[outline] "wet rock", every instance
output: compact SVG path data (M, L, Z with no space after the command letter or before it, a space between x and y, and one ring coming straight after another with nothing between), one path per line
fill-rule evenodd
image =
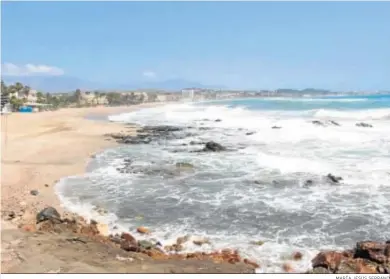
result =
M261 241L252 241L248 242L252 245L261 246L266 242L259 240Z
M207 142L203 150L203 151L208 152L217 152L226 150L226 148L219 144L215 142L211 141L209 142Z
M30 193L31 195L36 196L40 193L39 192L38 190L31 190Z
M357 274L366 273L372 274L373 273L377 273L377 267L371 263L363 259L359 259L347 258L348 259L343 259L335 272L335 273L340 274L354 274L359 273Z
M281 129L283 127L277 126L273 126L272 129Z
M149 250L156 247L157 246L153 243L149 241L145 240L141 240L139 241L138 242L138 246L142 248L142 249Z
M307 273L314 274L331 274L332 272L326 268L322 267L318 267L314 268Z
M286 263L284 264L283 264L282 268L285 272L289 273L293 273L294 271L294 270L291 265L292 264Z
M260 265L253 261L247 260L249 259L245 259L242 261L246 264L251 266L256 269L261 267L260 266Z
M221 122L223 120L219 119L216 119L215 122Z
M332 124L335 126L340 126L340 124L335 121L332 120L328 122Z
M203 145L207 143L203 142L192 141L188 144L193 145Z
M138 227L137 230L138 233L145 234L150 233L149 229L146 228L142 226L140 227Z
M193 240L193 244L198 245L196 246L201 246L205 244L210 244L210 243L209 239L208 239L204 238L206 239L201 239Z
M44 221L49 220L53 221L62 222L61 217L57 210L53 207L46 207L36 215L36 222L37 224Z
M359 127L371 127L369 128L374 127L372 125L367 123L361 122L362 123L357 123L356 126Z
M324 126L326 125L322 122L317 120L312 121L313 124L319 126Z
M361 258L370 260L377 263L382 264L386 262L390 262L390 244L383 243L371 241L365 241L361 242L358 242L356 246L355 255L356 258Z
M256 133L257 132L247 132L246 135L252 135Z
M306 187L311 186L314 184L314 181L309 179L310 180L306 180L304 183L305 188Z
M333 272L337 270L342 260L345 256L340 252L333 251L330 251L326 252L321 252L318 254L316 256L312 261L312 266L313 268L322 267L328 269L329 269Z
M301 260L303 258L303 254L302 253L298 251L299 252L295 252L292 254L292 258L295 260Z
M133 243L137 243L136 238L134 238L131 234L124 232L123 232L120 237L122 239L128 242Z
M184 244L185 243L189 241L190 237L191 236L187 235L182 237L177 238L176 243L178 245Z
M329 183L336 184L340 183L343 179L342 177L338 177L331 174L328 174L326 177L326 178Z

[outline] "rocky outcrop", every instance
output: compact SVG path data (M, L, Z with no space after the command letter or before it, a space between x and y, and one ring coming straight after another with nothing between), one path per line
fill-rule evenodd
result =
M355 249L340 252L338 251L332 251L320 252L312 261L313 270L309 273L337 273L341 274L362 273L367 273L371 274L376 273L381 273L388 274L390 271L390 243L386 241L386 243L370 241L357 242Z
M207 152L217 152L224 151L227 149L221 145L213 141L212 141L205 143L205 146L202 151Z

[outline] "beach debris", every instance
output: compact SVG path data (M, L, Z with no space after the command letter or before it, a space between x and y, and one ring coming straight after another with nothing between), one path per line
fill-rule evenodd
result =
M281 129L283 127L277 126L272 126L272 129Z
M30 193L31 195L36 196L40 193L39 192L38 190L31 190Z
M265 242L260 240L258 241L250 241L249 244L253 245L262 246Z
M142 226L137 228L137 232L141 234L145 234L150 233L149 229L146 228Z
M298 252L294 252L292 255L292 257L294 260L298 260L297 261L302 259L303 258L303 254L301 252L297 251Z
M357 123L356 126L361 127L371 127L369 128L374 127L372 125L367 123L361 122L362 123Z
M211 141L206 143L204 148L203 151L208 152L217 152L226 150L226 148L222 146L223 145L217 143L213 141Z
M342 179L344 178L333 175L329 173L326 177L326 178L328 182L337 184L341 182L340 181L344 180Z
M48 220L53 221L57 221L62 222L61 217L57 210L53 207L46 207L36 215L36 222L37 224L44 221Z

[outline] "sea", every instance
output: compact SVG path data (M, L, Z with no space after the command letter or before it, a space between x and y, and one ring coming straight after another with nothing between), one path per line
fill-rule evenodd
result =
M353 248L357 241L368 240L384 241L390 238L390 95L361 96L239 99L190 103L175 103L109 116L109 121L145 125L169 125L187 127L187 137L138 145L122 145L104 151L91 160L85 174L61 179L55 188L64 206L88 218L107 223L113 232L128 231L132 232L140 225L150 228L153 237L166 245L173 244L178 236L188 235L210 239L210 243L199 247L188 241L184 251L212 251L225 248L238 249L240 254L259 263L258 273L283 272L282 265L288 262L297 272L306 272L311 266L311 260L320 250ZM175 163L191 163L194 169L177 175L127 174L118 171L124 164L124 159L130 159L138 168L176 168ZM200 142L215 141L230 149L230 151L215 153L189 152L203 147L190 144L191 140ZM344 178L340 184L331 184L324 177L329 173ZM293 261L290 256L297 251L303 252L303 260ZM96 206L106 209L109 213L101 215L94 210ZM373 127L360 127L355 125L363 121ZM252 241L263 241L264 245L253 245ZM315 120L323 122L324 126L312 124Z

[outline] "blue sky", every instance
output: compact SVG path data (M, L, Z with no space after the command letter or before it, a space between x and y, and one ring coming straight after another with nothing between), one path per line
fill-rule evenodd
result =
M177 78L233 88L301 88L310 87L334 89L354 89L359 90L390 89L390 3L332 2L180 2L2 2L2 51L3 75L64 75L101 82L118 83L142 80L158 81Z

